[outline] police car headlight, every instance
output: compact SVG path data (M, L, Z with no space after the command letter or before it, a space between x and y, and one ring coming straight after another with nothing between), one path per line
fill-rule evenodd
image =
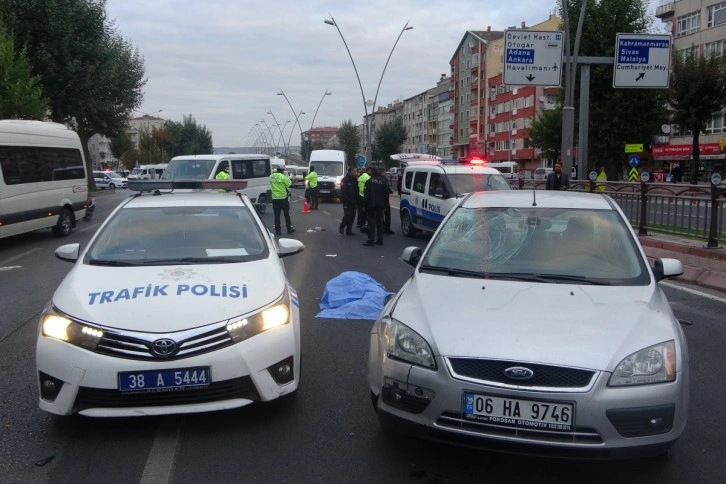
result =
M652 384L675 381L676 375L676 361L675 342L671 340L641 350L632 354L620 362L611 376L608 385L613 386L622 386Z
M290 315L287 295L271 306L253 315L246 315L229 319L226 328L228 332L235 343L245 340L263 332L290 322Z
M64 341L94 351L104 333L102 329L98 327L74 320L52 307L48 307L41 317L41 334L46 337Z
M394 318L385 317L383 321L383 332L386 343L387 357L432 369L437 368L431 348L424 338L407 326Z

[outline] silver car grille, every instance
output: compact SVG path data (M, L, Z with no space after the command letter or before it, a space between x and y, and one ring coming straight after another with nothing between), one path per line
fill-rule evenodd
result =
M122 358L141 360L177 360L217 350L232 344L232 340L226 329L226 322L222 322L197 328L164 334L139 332L104 328L104 334L96 347L95 352L106 355ZM154 342L160 340L172 340L176 346L175 350L167 355L161 356L154 352Z
M540 389L555 390L567 392L576 392L587 391L594 383L597 372L592 370L503 360L496 360L472 358L446 358L447 365L453 377L462 380L502 387L519 388L526 387L533 390ZM509 378L504 371L514 367L524 367L532 372L532 377L526 380Z

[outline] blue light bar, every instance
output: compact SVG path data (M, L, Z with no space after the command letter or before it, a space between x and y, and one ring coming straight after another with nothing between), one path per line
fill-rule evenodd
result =
M165 191L186 189L199 190L221 190L234 191L246 188L248 183L247 180L128 180L128 189L135 191L142 192L160 190L166 190Z

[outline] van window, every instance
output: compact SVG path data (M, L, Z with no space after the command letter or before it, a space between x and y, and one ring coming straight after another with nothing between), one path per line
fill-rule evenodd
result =
M441 198L448 198L448 191L447 191L443 175L439 173L432 173L430 178L429 187L429 195Z
M15 147L5 146L0 148L0 160L5 184L11 185L59 180L85 179L85 173L81 156L79 150L70 148L38 147Z
M270 166L267 159L256 159L250 160L244 159L246 160L231 160L232 166L232 179L244 179L265 177L269 177L271 173Z

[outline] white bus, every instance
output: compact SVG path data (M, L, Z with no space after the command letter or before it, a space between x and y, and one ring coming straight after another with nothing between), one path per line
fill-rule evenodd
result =
M0 120L0 238L11 236L39 229L52 228L54 234L59 237L68 235L76 225L76 221L84 217L88 203L88 181L82 146L77 134L62 124L38 121L18 120Z
M209 154L207 155L183 155L172 158L161 177L162 180L195 180L214 179L226 164L231 166L230 177L235 180L248 180L247 187L240 192L247 195L260 213L266 212L266 203L271 203L271 195L269 179L272 171L270 156L261 154L231 154L217 155Z

